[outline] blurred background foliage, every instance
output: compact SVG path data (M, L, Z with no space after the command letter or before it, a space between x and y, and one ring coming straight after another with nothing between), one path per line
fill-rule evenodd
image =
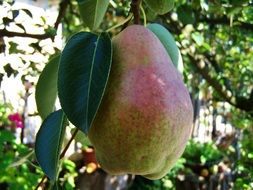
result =
M143 25L146 17L148 23L159 23L166 27L174 36L181 51L184 62L183 78L190 92L194 108L194 127L192 133L192 140L190 140L182 157L166 176L160 180L150 181L139 176L133 177L125 188L134 190L179 189L223 189L246 190L253 189L253 143L251 139L253 134L253 0L176 0L174 9L165 15L156 15L144 3L145 16L141 14ZM15 1L9 0L0 1L0 7L2 11L0 19L0 83L11 77L15 79L18 75L24 86L19 98L24 99L34 92L31 90L36 84L38 77L48 60L63 49L57 43L57 35L61 30L62 45L74 33L84 30L89 30L81 21L76 0L48 1L47 9L55 8L58 16L55 23L50 23L47 17L42 16L32 24L39 32L35 33L29 29L22 18L33 21L36 13L28 8L18 8ZM42 176L42 172L37 166L32 149L33 143L25 144L17 134L17 126L10 120L9 116L17 111L4 97L0 107L0 189L30 189L35 187ZM72 189L81 184L76 182L80 177L80 170L85 166L87 175L94 175L84 179L91 180L96 177L105 175L98 165L88 165L95 160L77 162L77 157L72 155L71 160L63 160L59 184L67 189ZM112 27L125 21L129 15L131 1L125 0L111 0L104 19L97 32L109 30L111 37L121 31L122 25L116 28ZM75 142L81 142L82 148L90 146L89 141L79 135ZM27 117L33 117L36 113L24 113L26 109L20 108L19 112L24 121ZM21 42L13 40L17 38L23 40L30 39L31 41L25 49ZM6 57L13 57L12 61ZM97 171L100 175L95 175Z

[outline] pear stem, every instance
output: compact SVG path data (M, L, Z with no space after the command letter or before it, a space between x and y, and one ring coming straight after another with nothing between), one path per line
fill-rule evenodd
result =
M134 20L134 24L140 24L140 8L141 0L132 0L131 5L131 11L133 12Z

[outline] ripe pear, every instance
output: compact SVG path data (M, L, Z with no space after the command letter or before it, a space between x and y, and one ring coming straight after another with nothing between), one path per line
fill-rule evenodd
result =
M141 175L149 179L158 179L164 177L183 152L187 141L190 135L193 118L193 110L190 97L180 75L173 65L171 60L164 47L156 36L148 29L143 26L137 25L131 25L124 30L112 39L113 49L113 60L110 74L104 96L97 114L89 131L88 136L95 149L96 157L98 162L104 170L113 175L130 174Z

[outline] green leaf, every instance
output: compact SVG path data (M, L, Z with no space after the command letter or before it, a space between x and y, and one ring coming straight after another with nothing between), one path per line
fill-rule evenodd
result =
M48 115L54 111L54 108L57 95L57 85L58 69L60 56L57 56L52 59L49 62L45 67L42 72L37 83L35 95L38 112L42 119L45 119Z
M58 110L49 115L44 121L41 126L37 134L35 144L35 154L38 162L44 172L49 178L50 180L55 181L57 178L58 168L58 164L60 156L60 152L64 135L65 134L66 124L66 118L62 110Z
M30 17L33 18L33 16L30 10L26 9L20 9L23 11Z
M32 151L29 152L29 153L22 157L16 159L18 159L18 160L12 163L9 167L17 167L27 162L29 159L34 153L33 149Z
M19 14L19 10L12 10L12 15L14 20Z
M21 24L19 23L14 23L25 32L26 32L26 31L25 27Z
M183 5L179 7L177 11L178 17L181 22L186 25L187 24L194 24L195 22L195 15L191 6L185 5Z
M199 47L200 46L203 45L204 41L204 38L202 34L198 32L194 32L196 33L192 33L191 35L193 39L196 43Z
M159 15L163 15L167 13L173 9L174 7L174 0L146 0L144 1L150 9L154 12Z
M165 48L174 65L181 74L182 74L184 69L182 57L179 49L173 36L166 28L159 24L153 23L154 24L149 24L148 23L147 28L155 34L158 38Z
M106 11L109 4L109 0L78 0L78 4L82 20L83 20L84 24L90 28L90 29L94 30L98 28L102 21Z
M70 121L78 128L84 132L87 133L98 109L105 89L109 74L112 60L112 46L110 38L106 32L98 36L94 34L86 32L80 32L72 37L68 42L63 50L60 62L58 80L58 94L62 108Z

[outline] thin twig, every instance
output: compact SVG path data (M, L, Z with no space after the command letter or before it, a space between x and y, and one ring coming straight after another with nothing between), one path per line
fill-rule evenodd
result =
M76 128L70 139L62 152L60 156L60 159L63 158L69 147L72 142L77 134L79 130L77 129L79 128Z
M41 185L45 182L44 181L47 177L45 174L37 185L35 189L36 190L41 186L43 186Z

